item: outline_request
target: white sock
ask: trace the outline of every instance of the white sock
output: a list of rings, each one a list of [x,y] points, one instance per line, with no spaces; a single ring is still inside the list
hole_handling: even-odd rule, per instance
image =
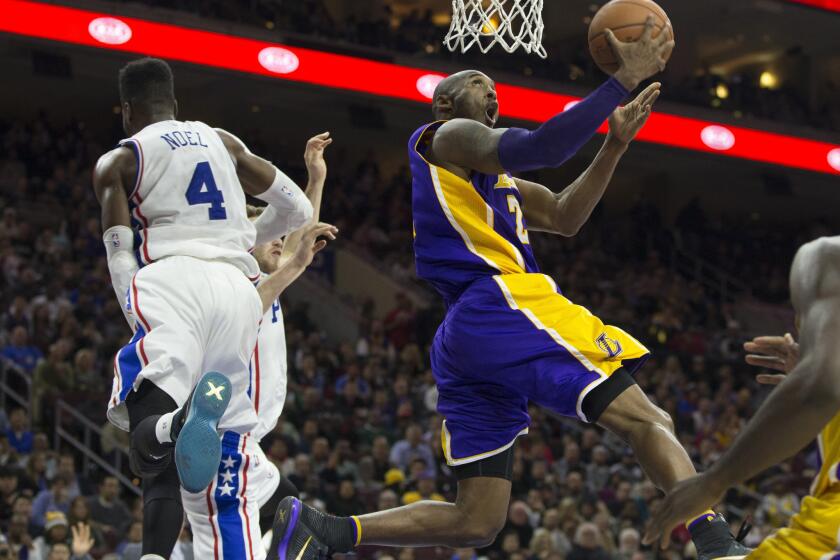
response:
[[[157,440],[161,443],[172,443],[171,434],[171,428],[175,411],[161,415],[156,424],[155,429]]]

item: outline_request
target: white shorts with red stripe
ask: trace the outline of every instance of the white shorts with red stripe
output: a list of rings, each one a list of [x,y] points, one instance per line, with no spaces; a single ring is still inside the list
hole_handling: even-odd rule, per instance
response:
[[[233,432],[226,432],[223,437],[222,459],[216,480],[204,493],[192,494],[182,490],[183,505],[193,533],[193,550],[195,558],[203,560],[262,560],[267,557],[261,542],[262,537],[259,522],[259,510],[275,493],[280,481],[280,474],[276,466],[266,458],[258,443],[248,436],[241,436]]]
[[[217,371],[229,377],[233,387],[230,403],[219,424],[219,429],[247,433],[256,427],[258,419],[248,394],[250,383],[249,361],[255,345],[262,309],[261,300],[254,286],[238,268],[231,264],[173,255],[138,270],[129,289],[129,304],[135,320],[135,333],[131,341],[118,352],[114,361],[114,377],[112,395],[108,409],[108,418],[124,431],[130,428],[124,399],[144,381],[148,380],[167,393],[180,406],[184,404],[198,378],[208,371]]]

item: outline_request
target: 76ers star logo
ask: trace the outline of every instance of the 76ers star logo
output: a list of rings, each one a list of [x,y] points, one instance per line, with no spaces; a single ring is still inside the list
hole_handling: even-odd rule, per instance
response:
[[[605,333],[596,339],[596,345],[612,359],[622,353],[622,347],[619,341],[614,339],[610,338]]]

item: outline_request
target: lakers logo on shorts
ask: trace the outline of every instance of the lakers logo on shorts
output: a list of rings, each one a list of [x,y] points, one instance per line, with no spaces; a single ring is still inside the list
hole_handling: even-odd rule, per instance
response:
[[[619,341],[608,337],[606,333],[604,333],[596,339],[596,345],[611,358],[613,358],[621,354],[623,350]]]

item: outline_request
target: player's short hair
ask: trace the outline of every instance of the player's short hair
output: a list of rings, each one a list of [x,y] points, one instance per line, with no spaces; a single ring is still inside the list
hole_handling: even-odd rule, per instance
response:
[[[119,89],[121,101],[144,106],[151,109],[172,107],[175,103],[174,88],[174,77],[170,66],[164,60],[153,58],[144,58],[127,63],[119,72]]]
[[[250,205],[246,205],[247,216],[249,219],[253,219],[261,215],[264,211],[266,207],[260,207],[248,204]]]

